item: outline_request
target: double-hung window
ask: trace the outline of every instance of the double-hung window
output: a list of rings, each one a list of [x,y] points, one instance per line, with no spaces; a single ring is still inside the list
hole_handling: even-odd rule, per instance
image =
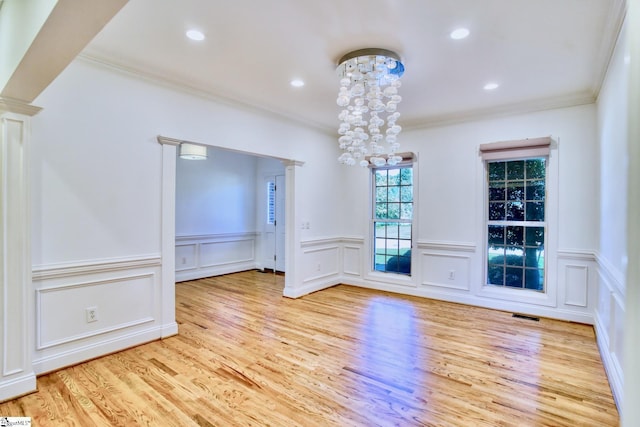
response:
[[[549,138],[540,138],[535,140],[514,141],[482,145],[481,151],[486,164],[486,284],[514,289],[525,289],[545,293],[545,247],[547,226],[545,209],[546,203],[546,181]]]
[[[374,271],[411,275],[412,222],[413,218],[413,170],[411,164],[396,167],[380,168],[373,168],[373,194],[372,219],[374,239],[373,250],[373,267]]]

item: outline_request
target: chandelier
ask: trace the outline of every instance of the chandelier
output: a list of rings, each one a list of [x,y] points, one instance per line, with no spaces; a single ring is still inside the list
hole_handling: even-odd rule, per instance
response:
[[[336,104],[343,108],[338,117],[341,122],[338,131],[340,135],[338,142],[340,148],[343,152],[338,159],[340,163],[352,166],[357,163],[364,168],[371,164],[378,167],[386,165],[395,165],[402,161],[402,157],[397,155],[399,144],[397,138],[402,129],[396,123],[401,114],[395,110],[402,99],[397,90],[401,85],[400,78],[404,72],[404,66],[398,54],[389,50],[377,48],[367,48],[351,52],[343,56],[339,61],[337,72],[340,79],[340,87]]]

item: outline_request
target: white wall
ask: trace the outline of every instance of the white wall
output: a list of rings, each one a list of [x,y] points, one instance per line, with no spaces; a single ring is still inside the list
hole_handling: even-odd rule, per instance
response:
[[[627,28],[625,23],[621,32],[614,52],[598,100],[598,129],[600,164],[600,244],[598,249],[599,263],[599,275],[598,302],[595,312],[597,338],[605,367],[618,405],[622,406],[624,335],[625,323],[625,290],[627,255],[627,188],[628,166],[627,142],[628,114],[629,69],[628,65]]]
[[[256,232],[255,214],[256,208],[256,157],[230,151],[208,147],[208,160],[196,161],[177,158],[176,183],[176,236],[248,232]]]
[[[367,171],[355,170],[346,172],[350,186],[345,188],[344,203],[345,220],[344,235],[352,237],[352,250],[345,252],[344,269],[354,274],[345,274],[353,284],[539,315],[592,323],[596,289],[596,253],[598,246],[599,207],[598,200],[598,170],[595,104],[477,121],[448,126],[406,130],[401,135],[402,151],[414,151],[417,155],[417,189],[414,270],[410,281],[401,281],[369,273],[369,204]],[[549,295],[528,300],[512,293],[503,295],[489,292],[483,287],[484,267],[484,178],[483,164],[478,154],[478,146],[483,143],[549,135],[554,139],[548,185],[550,200],[547,213],[556,220],[550,222],[550,236],[555,236],[551,246],[547,246],[548,263],[547,274]],[[455,280],[449,280],[446,276],[450,270],[456,270]]]
[[[162,282],[173,283],[173,269],[163,269],[163,260],[175,254],[163,254],[162,215],[164,183],[175,182],[176,175],[165,177],[167,163],[163,161],[164,146],[157,142],[157,135],[297,161],[287,173],[294,177],[291,220],[296,224],[303,216],[315,225],[308,233],[324,236],[332,233],[338,223],[338,215],[332,210],[317,210],[318,206],[335,206],[339,196],[323,186],[335,184],[333,139],[321,132],[263,112],[190,94],[79,58],[69,66],[34,102],[44,108],[32,122],[32,209],[33,290],[36,295],[36,305],[32,308],[36,334],[33,364],[37,374],[177,332],[173,316],[164,315],[172,295]],[[246,199],[249,215],[243,215],[236,231],[255,231],[255,197]],[[182,232],[215,232],[232,226],[232,218],[223,216],[224,225],[210,223],[205,229],[193,229],[180,225]],[[98,307],[99,321],[89,323],[85,320],[88,307]],[[292,233],[294,258],[299,252],[300,234]],[[324,204],[308,203],[315,194],[323,194]],[[318,171],[325,171],[329,178],[323,182],[314,179]],[[296,272],[286,278],[295,286]],[[212,264],[225,263],[224,259],[213,259]],[[256,182],[253,173],[246,181]]]

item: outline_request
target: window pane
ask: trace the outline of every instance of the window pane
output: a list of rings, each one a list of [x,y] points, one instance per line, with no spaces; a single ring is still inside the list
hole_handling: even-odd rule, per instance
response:
[[[400,200],[400,187],[388,187],[388,201],[391,202],[399,202]]]
[[[544,244],[544,227],[526,227],[526,239],[525,244],[528,246],[538,246]]]
[[[488,272],[487,283],[490,284],[504,286],[504,267],[502,266],[488,265]]]
[[[411,235],[412,226],[408,223],[401,223],[403,224],[399,224],[399,237],[400,239],[411,240],[412,236]]]
[[[411,186],[413,182],[412,169],[413,168],[402,168],[400,173],[401,179],[400,184],[404,186]]]
[[[544,221],[544,202],[527,202],[526,207],[526,221]]]
[[[375,185],[378,186],[386,186],[387,184],[387,179],[388,171],[383,169],[384,170],[376,170],[375,173]]]
[[[411,203],[402,203],[401,205],[401,209],[400,218],[408,220],[412,219],[413,209],[413,204]]]
[[[524,200],[524,181],[514,181],[512,182],[508,182],[507,187],[507,200]]]
[[[387,196],[387,187],[377,187],[376,190],[376,202],[386,202],[388,201]]]
[[[507,175],[507,180],[524,180],[525,176],[524,175],[524,161],[510,161],[506,163]]]
[[[376,208],[375,217],[378,218],[383,219],[388,217],[387,207],[387,203],[376,203]]]
[[[542,291],[544,290],[544,269],[525,269],[525,288],[528,289]]]
[[[523,249],[516,247],[506,247],[506,255],[505,260],[507,265],[514,266],[523,266],[524,264]]]
[[[490,203],[489,204],[489,220],[504,220],[505,218],[505,203],[499,202],[492,202]]]
[[[524,208],[522,202],[507,202],[507,220],[518,221],[524,221]]]
[[[400,204],[398,203],[388,203],[387,206],[387,217],[390,219],[399,219],[400,217]]]
[[[540,268],[544,268],[544,250],[536,248],[526,248],[525,251],[526,256],[525,259],[525,266],[528,267]]]
[[[530,159],[526,161],[526,171],[527,179],[541,178],[545,178],[545,159]]]
[[[504,285],[508,287],[523,288],[523,269],[521,268],[505,267],[505,280]]]
[[[413,202],[413,190],[412,186],[404,186],[400,188],[401,192],[401,202]]]
[[[396,223],[388,223],[386,227],[387,233],[386,237],[390,239],[397,239],[399,230],[398,229],[398,224]]]
[[[488,225],[488,241],[490,246],[496,244],[504,244],[504,226],[496,226]]]
[[[505,255],[504,257],[505,247],[503,246],[491,246],[488,251],[488,264],[505,265]]]
[[[382,238],[386,237],[386,225],[383,223],[376,223],[375,228],[374,226],[375,233],[375,237],[378,238]]]
[[[506,243],[509,245],[518,245],[520,246],[524,244],[524,227],[518,226],[510,226],[506,228]]]
[[[537,200],[544,201],[545,197],[545,182],[542,180],[537,180],[533,181],[528,181],[526,187],[526,200]]]
[[[489,201],[505,201],[505,181],[497,181],[495,182],[490,182],[489,187]]]
[[[386,172],[388,172],[388,185],[391,186],[396,186],[400,184],[400,170],[398,169],[390,169]]]
[[[488,164],[488,173],[490,181],[501,180],[505,179],[505,162],[493,162]]]

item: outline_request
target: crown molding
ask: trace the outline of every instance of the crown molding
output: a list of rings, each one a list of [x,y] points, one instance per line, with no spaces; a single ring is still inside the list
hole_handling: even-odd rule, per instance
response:
[[[23,101],[11,98],[4,97],[0,96],[0,113],[10,112],[29,116],[33,116],[39,113],[43,108],[35,106]]]
[[[594,74],[594,82],[592,88],[593,96],[597,99],[603,83],[621,33],[622,28],[627,14],[627,0],[614,0],[609,12],[605,25],[603,33],[603,37],[598,54],[597,61],[597,68]]]
[[[588,90],[587,92],[576,93],[563,96],[539,99],[518,103],[508,104],[447,114],[430,116],[421,119],[407,120],[403,121],[403,128],[407,130],[445,126],[481,120],[511,116],[561,108],[566,108],[595,103],[596,99]]]

